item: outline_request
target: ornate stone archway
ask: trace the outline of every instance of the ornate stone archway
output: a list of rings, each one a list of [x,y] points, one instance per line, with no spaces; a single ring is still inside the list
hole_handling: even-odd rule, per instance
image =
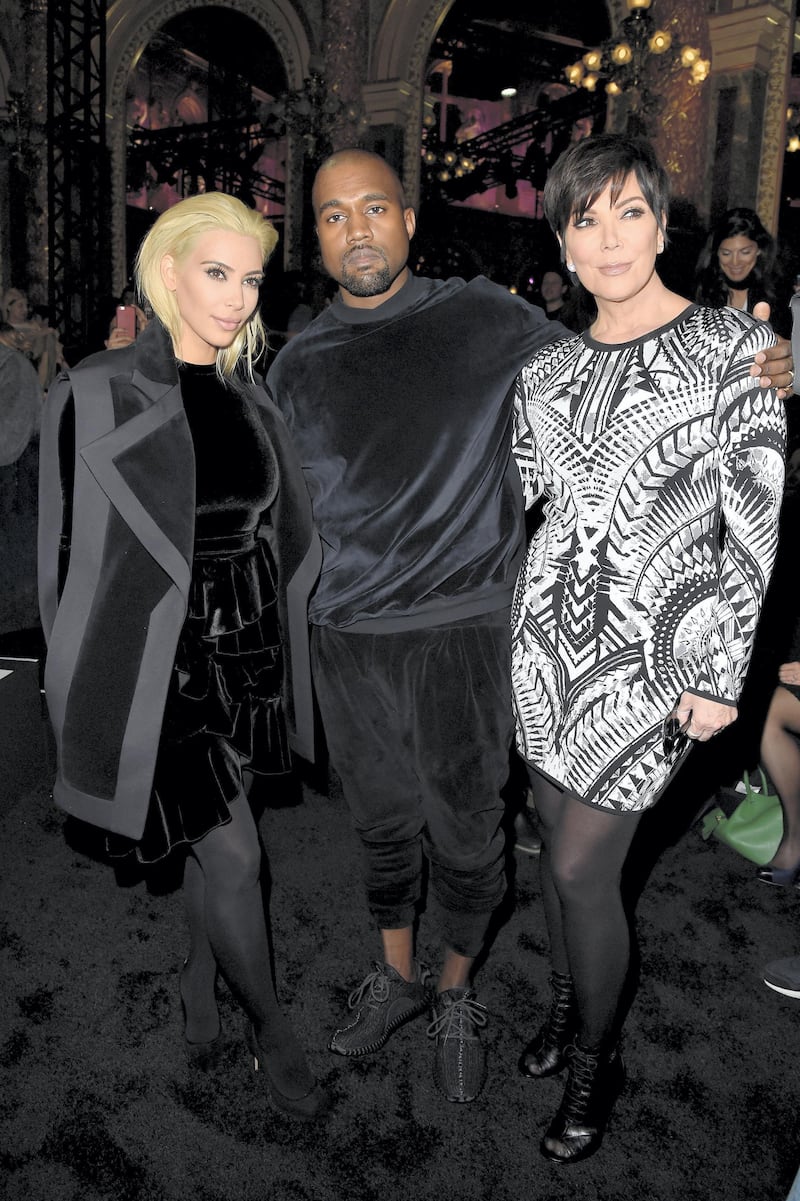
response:
[[[109,7],[107,22],[107,133],[111,162],[112,207],[111,218],[112,253],[112,286],[118,294],[125,284],[126,247],[125,242],[125,183],[126,149],[125,98],[129,71],[153,35],[170,19],[189,10],[209,7],[206,0],[116,0]],[[289,0],[214,0],[214,7],[230,8],[249,18],[272,39],[283,60],[290,89],[299,88],[307,74],[311,50],[304,24]],[[286,191],[286,228],[291,228],[295,219],[297,206],[303,200],[295,195],[294,181],[289,176]]]
[[[407,195],[412,203],[418,198],[420,178],[419,137],[422,122],[425,66],[434,36],[456,0],[391,0],[375,40],[372,54],[370,75],[364,90],[365,107],[372,125],[384,124],[401,126],[403,133],[403,177]]]

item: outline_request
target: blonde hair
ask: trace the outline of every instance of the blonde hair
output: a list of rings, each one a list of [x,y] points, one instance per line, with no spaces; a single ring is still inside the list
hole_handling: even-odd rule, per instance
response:
[[[170,254],[178,265],[190,254],[198,238],[207,233],[223,230],[255,238],[261,250],[262,263],[266,263],[278,241],[277,231],[263,215],[236,198],[221,192],[211,192],[184,199],[161,214],[144,238],[135,257],[134,276],[139,299],[150,307],[170,335],[174,348],[181,344],[182,322],[175,294],[166,286],[161,273],[162,259]],[[217,373],[224,378],[232,376],[239,361],[244,360],[246,373],[252,379],[254,362],[267,345],[267,334],[257,307],[254,313],[230,346],[217,351]]]

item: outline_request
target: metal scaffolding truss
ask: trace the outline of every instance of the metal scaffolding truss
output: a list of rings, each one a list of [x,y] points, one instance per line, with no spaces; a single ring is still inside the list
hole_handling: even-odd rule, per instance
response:
[[[110,207],[110,182],[105,127],[106,58],[106,0],[52,0],[48,7],[48,192],[49,294],[53,317],[67,346],[89,347],[100,306],[110,293],[110,265],[108,223]]]
[[[438,144],[438,139],[429,135],[426,144],[434,152],[433,177],[441,167],[443,155],[449,151],[453,161],[461,160],[469,165],[457,173],[451,170],[440,176],[439,190],[446,199],[461,200],[499,185],[513,191],[518,180],[527,180],[537,189],[543,188],[549,166],[569,143],[574,122],[585,117],[599,118],[605,112],[605,98],[579,89],[548,105],[520,115],[456,146]]]
[[[204,190],[219,190],[239,197],[251,206],[258,197],[280,205],[285,203],[285,183],[259,171],[258,165],[270,140],[259,123],[253,119],[233,116],[208,123],[147,130],[135,126],[129,135],[127,149],[128,188],[133,192],[146,183],[168,182],[174,185],[182,197]]]

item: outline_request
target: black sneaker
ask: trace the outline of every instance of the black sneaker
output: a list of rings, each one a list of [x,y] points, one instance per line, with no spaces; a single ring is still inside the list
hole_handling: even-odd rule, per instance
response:
[[[450,1102],[471,1102],[480,1092],[486,1079],[486,1051],[480,1039],[479,1030],[487,1024],[488,1016],[485,1007],[478,1002],[474,990],[467,988],[453,988],[436,994],[433,1004],[433,1018],[427,1032],[429,1037],[435,1039],[434,1079],[439,1089]]]
[[[768,987],[785,996],[796,998],[800,998],[800,957],[793,957],[770,962],[764,969],[763,978]]]
[[[375,962],[374,969],[348,997],[348,1007],[355,1012],[352,1020],[347,1026],[337,1029],[330,1040],[329,1049],[335,1053],[347,1056],[360,1056],[369,1054],[381,1048],[397,1028],[430,1008],[429,983],[431,972],[421,964],[417,964],[417,981],[406,982],[390,965]]]

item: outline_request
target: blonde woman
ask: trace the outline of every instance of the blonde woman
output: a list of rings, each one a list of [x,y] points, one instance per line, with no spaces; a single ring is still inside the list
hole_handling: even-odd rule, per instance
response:
[[[273,1106],[294,1119],[315,1120],[327,1104],[275,995],[260,884],[262,855],[255,822],[242,783],[242,770],[271,774],[289,770],[288,714],[296,749],[310,755],[310,687],[304,668],[305,597],[315,578],[318,555],[304,483],[281,419],[252,369],[266,339],[257,308],[264,267],[278,236],[264,217],[230,196],[214,193],[185,199],[161,215],[142,242],[135,268],[139,295],[155,316],[131,347],[96,354],[59,378],[48,397],[42,430],[40,500],[40,606],[48,648],[46,692],[59,753],[54,798],[63,809],[108,831],[108,850],[150,863],[169,855],[182,855],[191,946],[180,976],[187,1051],[195,1065],[207,1068],[222,1043],[214,984],[219,970],[248,1018],[247,1038]],[[289,655],[287,585],[299,615],[297,652]]]

